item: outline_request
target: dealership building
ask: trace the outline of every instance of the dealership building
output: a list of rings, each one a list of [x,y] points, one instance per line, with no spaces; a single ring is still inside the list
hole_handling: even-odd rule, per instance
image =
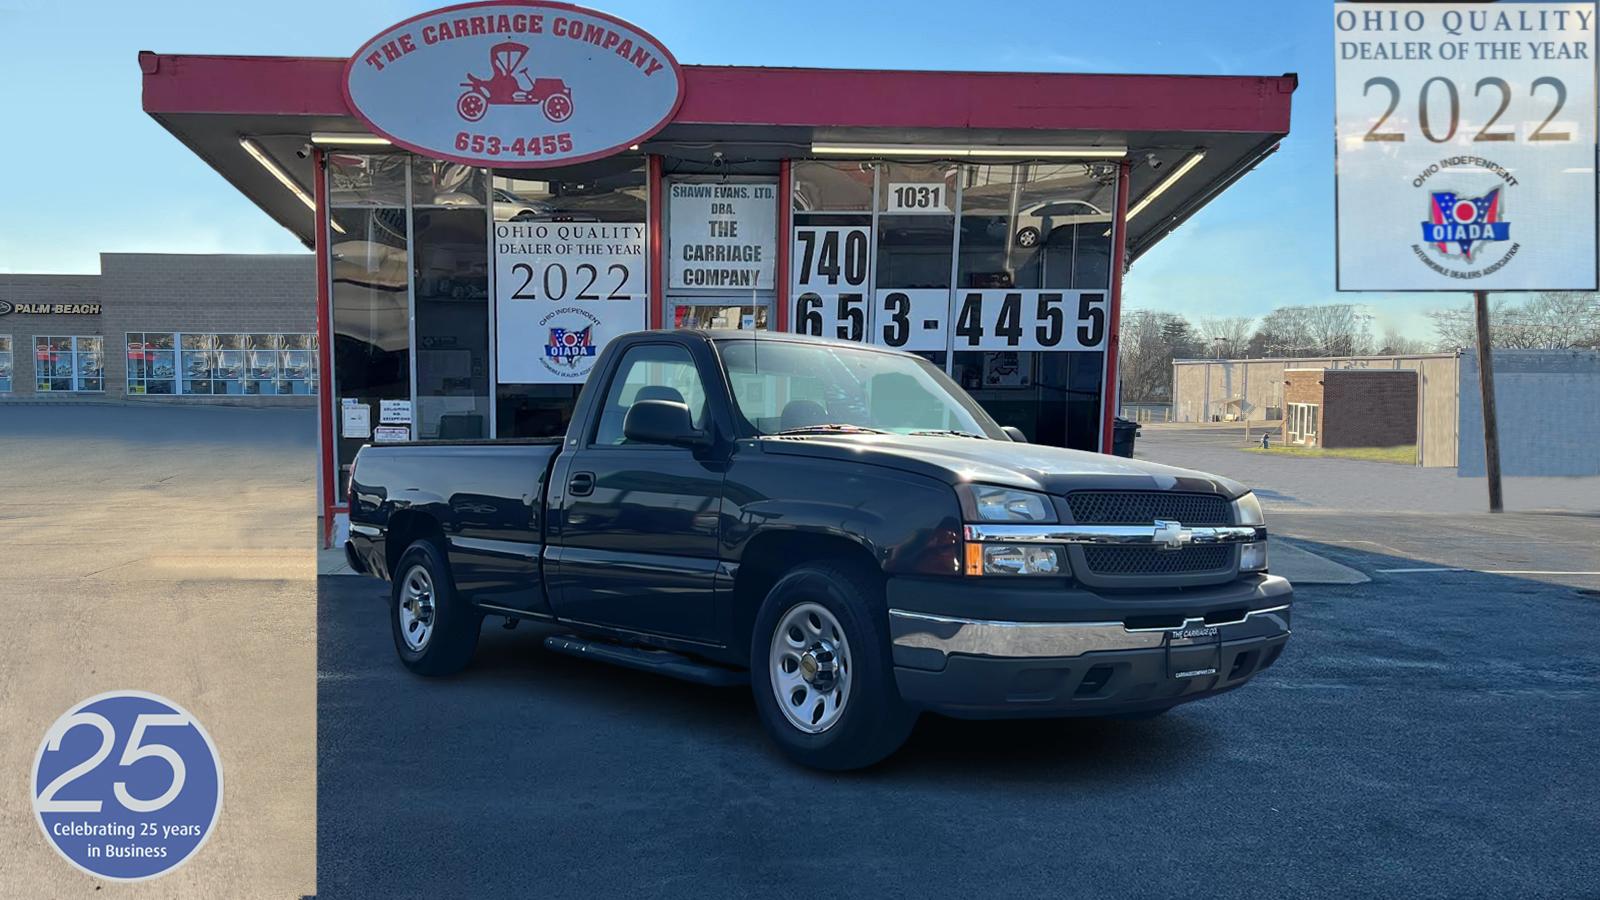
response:
[[[310,406],[318,390],[318,337],[316,331],[314,258],[308,254],[274,255],[102,253],[99,274],[0,274],[0,403],[25,401],[80,402],[111,399],[184,404],[222,403],[261,406]]]
[[[1127,266],[1273,152],[1288,131],[1294,75],[1260,77],[932,72],[683,65],[643,30],[602,13],[553,3],[475,3],[423,14],[386,29],[346,59],[139,54],[145,111],[316,254],[314,305],[320,364],[323,492],[329,532],[344,510],[343,477],[356,451],[368,441],[444,438],[508,439],[562,434],[595,354],[616,334],[644,328],[710,327],[819,334],[919,352],[969,390],[995,417],[1041,443],[1109,451],[1122,275]]]

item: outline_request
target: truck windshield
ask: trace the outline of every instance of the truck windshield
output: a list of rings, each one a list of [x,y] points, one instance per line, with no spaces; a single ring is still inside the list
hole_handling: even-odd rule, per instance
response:
[[[738,411],[757,434],[870,431],[905,434],[920,433],[1006,439],[998,425],[944,373],[921,358],[863,348],[789,341],[725,340],[717,343]]]

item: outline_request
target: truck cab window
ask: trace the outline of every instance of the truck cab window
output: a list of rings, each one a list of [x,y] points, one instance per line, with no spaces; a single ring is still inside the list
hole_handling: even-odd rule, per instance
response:
[[[641,400],[669,400],[686,403],[696,428],[704,427],[706,395],[702,381],[688,352],[681,345],[651,344],[634,347],[624,356],[610,384],[593,439],[594,447],[627,445],[623,430],[626,414],[634,403]]]

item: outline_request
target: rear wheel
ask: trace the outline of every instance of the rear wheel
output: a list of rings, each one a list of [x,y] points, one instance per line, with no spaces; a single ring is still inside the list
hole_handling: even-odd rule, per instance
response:
[[[401,556],[392,585],[391,623],[394,642],[401,661],[415,673],[432,676],[453,674],[466,666],[475,650],[481,628],[482,617],[455,592],[444,554],[432,540],[414,541]]]
[[[917,714],[900,699],[893,677],[882,588],[874,572],[844,561],[826,561],[799,566],[780,578],[768,594],[755,620],[751,653],[751,683],[758,712],[767,731],[787,756],[803,765],[826,770],[855,769],[876,763],[899,748],[909,734]]]

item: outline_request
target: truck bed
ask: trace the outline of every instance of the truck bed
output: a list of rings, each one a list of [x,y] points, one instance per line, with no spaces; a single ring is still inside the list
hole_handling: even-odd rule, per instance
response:
[[[364,446],[353,464],[349,496],[351,545],[357,564],[386,579],[399,554],[413,541],[427,536],[439,542],[449,558],[459,588],[492,603],[501,602],[520,609],[542,608],[540,557],[544,541],[546,480],[563,438],[517,440],[424,441]]]

